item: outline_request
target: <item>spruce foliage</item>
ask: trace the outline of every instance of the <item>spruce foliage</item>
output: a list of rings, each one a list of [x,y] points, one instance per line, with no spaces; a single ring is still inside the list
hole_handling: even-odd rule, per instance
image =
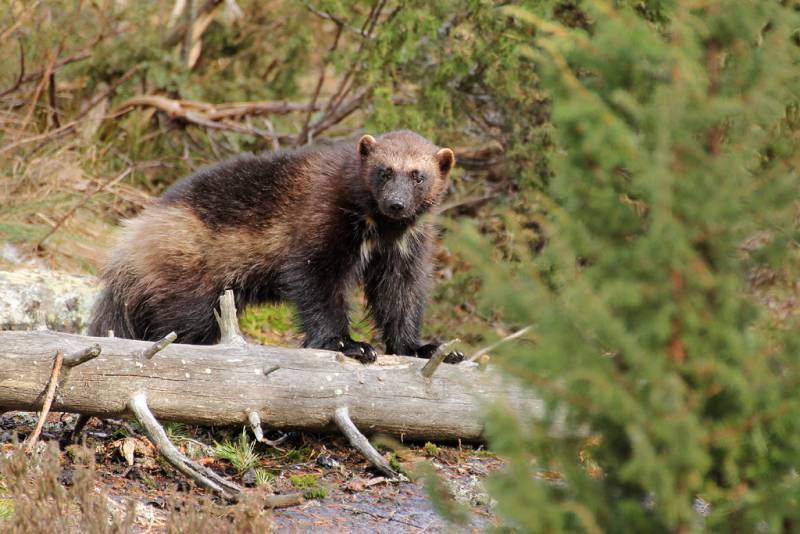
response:
[[[462,229],[471,239],[473,257],[482,257],[485,297],[518,324],[534,323],[535,347],[511,346],[498,350],[501,366],[546,397],[549,411],[544,421],[516,421],[497,405],[487,419],[494,448],[511,459],[509,469],[492,479],[492,489],[506,524],[528,531],[686,532],[695,530],[789,532],[800,528],[800,377],[797,317],[770,315],[758,301],[751,280],[768,270],[791,295],[798,271],[798,164],[800,160],[798,7],[774,1],[691,1],[615,2],[595,0],[579,4],[587,24],[571,27],[537,11],[516,6],[503,9],[510,26],[552,106],[552,179],[544,190],[526,189],[522,194],[545,215],[546,247],[538,254],[520,237],[512,263],[494,263],[472,228]]]

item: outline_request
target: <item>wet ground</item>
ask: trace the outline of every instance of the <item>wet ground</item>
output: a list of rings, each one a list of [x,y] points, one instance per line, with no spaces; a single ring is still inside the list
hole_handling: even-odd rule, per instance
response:
[[[237,444],[241,438],[241,429],[216,429],[167,424],[166,429],[175,444],[193,459],[240,484],[254,487],[249,492],[268,494],[305,494],[305,500],[298,505],[271,511],[270,521],[275,532],[403,532],[482,531],[493,523],[490,500],[483,489],[482,482],[488,474],[502,465],[500,460],[479,448],[438,446],[431,444],[396,445],[384,455],[413,478],[421,473],[436,472],[440,484],[434,484],[437,501],[463,515],[467,521],[455,527],[436,512],[422,477],[413,482],[392,482],[379,475],[339,436],[291,433],[278,448],[252,444],[255,459],[248,471],[238,470],[215,449],[215,444]],[[112,513],[123,513],[130,502],[135,502],[135,532],[166,532],[175,503],[196,502],[207,494],[163,462],[137,426],[126,421],[103,421],[92,419],[84,434],[85,444],[95,454],[95,490],[108,497],[108,505]],[[74,424],[75,415],[49,414],[41,442],[60,442],[61,456],[59,482],[69,486],[74,469],[72,448],[67,447],[66,439]],[[0,446],[7,452],[13,451],[15,440],[24,440],[36,423],[36,413],[10,412],[0,416]],[[216,501],[213,514],[225,516],[227,508]],[[0,485],[0,500],[13,501],[13,496],[3,495]],[[254,482],[256,470],[260,477],[258,486]]]

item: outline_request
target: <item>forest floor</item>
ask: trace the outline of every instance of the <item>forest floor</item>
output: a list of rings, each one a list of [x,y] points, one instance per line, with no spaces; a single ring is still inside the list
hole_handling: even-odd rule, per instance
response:
[[[234,429],[219,429],[170,424],[165,426],[172,440],[190,457],[241,484],[252,487],[249,516],[262,516],[275,532],[437,532],[448,529],[447,515],[464,518],[457,527],[459,531],[481,531],[493,524],[492,505],[481,484],[488,474],[502,466],[502,460],[479,447],[410,444],[385,453],[388,459],[413,479],[420,474],[419,463],[426,463],[439,478],[431,483],[432,491],[421,479],[399,483],[389,481],[375,473],[362,457],[340,437],[292,432],[278,448],[256,443]],[[83,434],[83,444],[94,458],[91,490],[105,497],[108,516],[119,519],[132,511],[132,532],[184,532],[193,523],[186,514],[211,518],[215,521],[202,520],[208,533],[218,531],[220,522],[242,530],[235,507],[216,502],[161,460],[137,424],[124,421],[92,419]],[[50,413],[39,446],[39,454],[45,454],[47,441],[60,444],[52,478],[69,491],[84,461],[74,445],[68,445],[76,415]],[[0,417],[0,445],[7,459],[36,425],[36,413],[9,412]],[[305,499],[297,505],[265,512],[257,505],[260,492],[271,494],[304,494]],[[65,516],[55,519],[67,531],[86,532],[80,496],[72,495]],[[0,531],[4,521],[11,521],[19,496],[9,495],[1,485],[11,488],[14,484],[6,478],[0,486]],[[46,490],[45,475],[26,482],[43,487],[30,489],[30,495],[40,495]],[[444,513],[437,513],[434,502],[444,507]]]

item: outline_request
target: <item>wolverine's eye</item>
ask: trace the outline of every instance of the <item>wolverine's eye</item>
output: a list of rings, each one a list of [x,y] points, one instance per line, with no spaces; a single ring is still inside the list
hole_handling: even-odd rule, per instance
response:
[[[423,174],[416,170],[412,170],[410,174],[411,178],[418,184],[421,184],[424,180],[425,178]]]

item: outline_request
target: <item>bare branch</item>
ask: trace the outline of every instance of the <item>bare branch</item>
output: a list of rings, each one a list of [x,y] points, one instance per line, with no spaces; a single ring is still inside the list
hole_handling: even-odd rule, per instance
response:
[[[334,416],[334,421],[340,430],[345,436],[353,447],[357,449],[365,458],[383,474],[393,479],[404,478],[404,477],[392,469],[388,462],[372,445],[369,441],[357,428],[350,418],[348,408],[344,406],[336,409]]]
[[[22,84],[25,73],[25,57],[24,48],[21,39],[18,41],[20,53],[19,61],[20,69],[19,75],[15,83],[10,87],[0,92],[0,97],[4,96],[15,91]]]
[[[95,96],[77,116],[74,121],[77,121],[87,115],[92,109],[111,94],[123,83],[139,70],[140,66],[139,65],[135,65],[127,71],[120,77],[113,82],[106,90]]]
[[[75,212],[86,204],[94,195],[99,193],[109,187],[114,185],[125,178],[132,172],[132,168],[128,167],[127,169],[111,180],[103,184],[94,190],[87,191],[81,200],[77,203],[50,229],[47,234],[40,239],[36,245],[37,250],[43,250],[43,243],[59,229]]]
[[[58,377],[63,363],[64,357],[64,352],[60,350],[56,352],[52,371],[38,422],[34,430],[28,438],[26,448],[28,453],[33,451],[39,436],[42,430],[54,398],[58,381]]]
[[[326,70],[330,61],[338,46],[340,38],[342,33],[343,23],[337,22],[337,30],[332,44],[320,67],[320,71],[314,93],[301,131],[298,135],[298,144],[303,143],[307,138],[309,131],[309,126],[313,112],[313,110],[317,103],[320,92],[326,76]],[[313,11],[311,7],[306,4],[306,7]]]
[[[68,64],[84,60],[91,57],[91,48],[99,41],[95,41],[92,45],[82,50],[55,62],[51,69],[54,71]],[[29,83],[34,80],[39,79],[47,72],[47,67],[45,70],[32,73],[22,77],[21,84]]]
[[[355,33],[361,37],[367,37],[367,35],[360,29],[348,24],[340,18],[335,16],[328,12],[319,10],[311,6],[309,2],[305,1],[302,3],[310,12],[320,18],[333,22],[338,26],[342,28],[345,28]]]
[[[211,104],[199,101],[181,100],[176,100],[157,95],[141,95],[130,99],[119,106],[118,111],[123,112],[138,107],[154,107],[166,113],[172,118],[180,118],[190,111],[201,113],[207,120],[218,120],[236,118],[248,115],[284,114],[295,112],[302,112],[321,109],[322,105],[316,104],[312,107],[308,104],[287,101],[285,100],[238,102],[219,104]]]
[[[488,346],[477,351],[472,356],[468,357],[468,361],[475,361],[483,355],[488,353],[504,343],[521,337],[531,329],[533,325],[529,325],[493,343]]]
[[[29,123],[37,106],[41,95],[46,86],[49,82],[51,73],[52,73],[59,54],[62,47],[58,46],[51,54],[50,58],[46,65],[45,69],[39,82],[36,86],[30,105],[21,123],[16,140],[14,141],[19,141],[24,131],[26,130]]]
[[[145,393],[136,393],[128,400],[128,406],[144,429],[148,437],[164,458],[180,472],[196,481],[199,485],[210,490],[224,498],[231,501],[237,501],[241,495],[242,491],[241,487],[224,479],[209,469],[193,462],[186,457],[172,444],[163,428],[158,422],[148,407]]]

